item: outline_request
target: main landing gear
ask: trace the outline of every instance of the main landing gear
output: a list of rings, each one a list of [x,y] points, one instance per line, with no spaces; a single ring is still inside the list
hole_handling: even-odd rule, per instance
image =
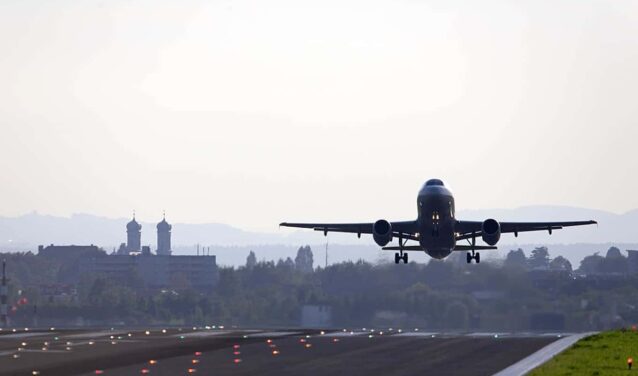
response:
[[[403,260],[403,263],[406,264],[408,263],[408,254],[403,252],[403,248],[407,240],[404,241],[400,235],[399,239],[399,252],[395,253],[395,264],[399,264],[400,261]]]
[[[403,263],[406,264],[408,263],[408,253],[405,253],[402,251],[395,253],[395,264],[399,264],[400,261],[403,260]]]
[[[473,259],[475,260],[477,264],[480,263],[480,253],[475,251],[476,241],[476,237],[474,232],[472,235],[471,246],[472,250],[466,254],[466,260],[469,265],[471,263]]]
[[[480,253],[473,250],[472,249],[472,253],[468,252],[466,256],[466,260],[468,264],[472,262],[473,258],[475,260],[477,264],[480,263]]]

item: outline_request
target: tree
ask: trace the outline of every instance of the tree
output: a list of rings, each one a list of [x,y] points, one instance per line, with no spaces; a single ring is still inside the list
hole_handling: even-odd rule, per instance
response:
[[[628,265],[627,258],[624,257],[619,249],[615,247],[611,247],[607,252],[605,259],[602,262],[600,266],[600,271],[604,273],[626,273],[628,269]]]
[[[531,253],[529,260],[529,264],[532,269],[542,269],[547,270],[549,267],[549,253],[547,247],[536,247]]]
[[[503,266],[510,268],[514,267],[527,268],[527,260],[524,251],[520,248],[516,250],[510,250],[507,255]]]
[[[306,245],[299,248],[297,255],[295,259],[295,263],[296,269],[304,273],[308,273],[313,271],[313,254],[309,245]]]
[[[549,265],[550,270],[557,271],[565,271],[572,272],[572,266],[570,262],[565,258],[561,256],[558,256],[551,261]]]
[[[249,254],[246,261],[246,268],[249,269],[253,269],[257,262],[255,253],[251,250],[249,253]]]
[[[619,248],[613,246],[609,248],[606,254],[606,258],[609,259],[619,258],[623,258],[623,257]]]
[[[597,251],[595,254],[587,256],[582,260],[579,269],[580,272],[584,274],[594,274],[600,272],[600,267],[604,259]]]

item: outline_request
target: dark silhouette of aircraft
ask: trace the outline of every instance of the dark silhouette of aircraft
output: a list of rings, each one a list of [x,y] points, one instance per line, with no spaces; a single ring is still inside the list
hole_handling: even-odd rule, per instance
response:
[[[475,251],[497,249],[496,245],[503,233],[513,233],[517,237],[519,232],[540,231],[548,231],[551,236],[552,231],[566,227],[596,224],[596,221],[549,222],[500,222],[492,218],[481,221],[465,221],[456,219],[454,197],[440,179],[429,179],[419,191],[417,199],[418,219],[411,221],[390,222],[382,218],[373,223],[292,223],[282,222],[280,226],[303,228],[311,228],[325,233],[334,232],[356,233],[359,238],[363,234],[372,234],[374,241],[385,250],[396,250],[395,263],[402,261],[407,264],[408,258],[406,251],[424,251],[431,257],[439,259],[445,258],[453,251],[467,251],[467,264],[473,260],[480,263],[480,253]],[[481,237],[488,246],[476,244],[476,237]],[[385,246],[394,239],[398,238],[398,246]],[[467,240],[468,245],[457,245],[457,242]],[[407,245],[409,240],[418,242],[418,245]]]

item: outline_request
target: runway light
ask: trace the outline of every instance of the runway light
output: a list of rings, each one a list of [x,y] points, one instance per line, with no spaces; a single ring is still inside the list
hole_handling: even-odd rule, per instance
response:
[[[367,338],[373,338],[373,335],[371,334],[367,336],[369,337]]]
[[[162,333],[165,334],[167,332],[166,329],[162,329]]]
[[[20,357],[20,355],[18,354],[13,354],[13,358],[16,359]]]
[[[306,341],[306,339],[304,338],[302,338],[298,341],[301,343],[305,343]]]
[[[51,326],[50,331],[54,331],[55,329],[56,328],[52,327]]]
[[[95,370],[94,374],[95,373],[96,375],[100,375],[105,373],[104,372],[103,370]]]
[[[193,364],[197,364],[199,363],[199,359],[192,359],[191,362]]]
[[[68,341],[66,343],[67,347],[68,346],[72,345],[72,342]]]
[[[35,370],[33,370],[32,373],[32,375],[38,375],[41,373],[39,371]]]
[[[333,343],[339,342],[339,339],[337,338],[333,338],[333,342],[332,340]]]
[[[498,339],[499,335],[498,337],[498,334],[495,334],[494,337],[496,339]]]
[[[202,354],[202,352],[197,351],[196,353],[195,351],[195,356],[201,356]]]
[[[48,346],[49,344],[48,340],[47,342],[46,340],[44,343],[45,346]]]
[[[233,362],[236,364],[242,363],[241,362],[242,360],[238,358],[235,358]]]
[[[140,373],[143,374],[149,374],[150,372],[150,370],[145,368],[141,369]]]
[[[113,345],[116,345],[118,343],[115,341],[111,341],[112,346]]]
[[[236,356],[241,354],[241,352],[239,351],[234,351],[233,354],[234,355]]]
[[[279,355],[279,351],[277,350],[273,350],[272,353],[274,356]]]
[[[195,373],[198,371],[194,368],[190,368],[186,371],[189,373]]]
[[[127,334],[128,337],[132,337],[132,334],[130,333]]]
[[[27,343],[26,342],[22,342],[21,345],[21,346],[25,347],[23,346],[27,346]]]
[[[310,343],[306,343],[305,346],[305,348],[311,348],[312,346],[312,344]]]
[[[398,329],[398,333],[402,333],[402,329]]]
[[[265,341],[269,344],[272,343],[272,339],[268,339]]]
[[[149,364],[151,365],[155,365],[157,364],[157,360],[152,360],[154,359],[150,360],[149,359]]]
[[[234,347],[232,348],[236,349],[240,348],[240,345],[238,344],[236,344],[232,346]]]
[[[73,349],[70,347],[66,347],[67,352],[68,351],[71,351]]]
[[[89,341],[88,344],[90,345],[94,345],[95,342],[93,341]]]
[[[146,330],[148,331],[145,331],[145,335],[148,335],[146,336],[150,335],[150,331]]]
[[[326,333],[322,330],[320,333],[320,335],[324,335]]]

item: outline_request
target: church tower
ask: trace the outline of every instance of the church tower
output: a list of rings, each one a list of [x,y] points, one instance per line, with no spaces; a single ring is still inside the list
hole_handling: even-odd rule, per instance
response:
[[[142,226],[135,220],[135,213],[132,220],[126,225],[127,231],[127,244],[126,248],[128,252],[141,252],[141,230]]]
[[[171,233],[172,227],[165,219],[165,213],[163,219],[163,220],[157,224],[157,255],[171,255]]]

